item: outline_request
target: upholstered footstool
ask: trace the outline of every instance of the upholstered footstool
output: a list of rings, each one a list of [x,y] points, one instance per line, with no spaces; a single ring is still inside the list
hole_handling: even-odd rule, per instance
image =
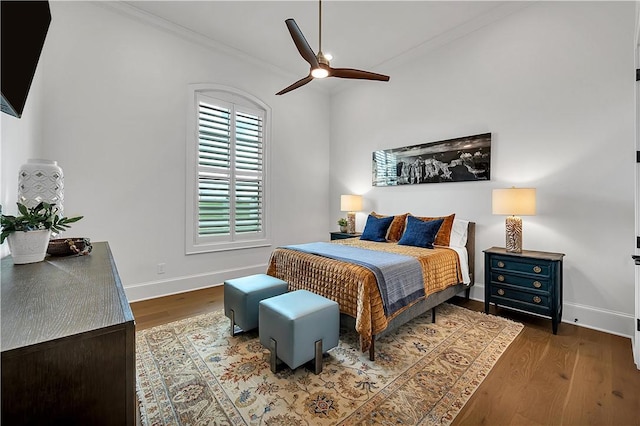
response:
[[[244,331],[248,331],[258,327],[258,303],[264,299],[286,293],[288,289],[288,284],[284,281],[263,273],[224,281],[224,307],[225,315],[231,320],[231,327],[230,331],[232,336],[236,335],[235,330],[236,325]]]
[[[306,290],[299,290],[262,300],[259,304],[259,334],[261,344],[270,350],[270,357],[271,371],[276,372],[277,358],[293,369],[311,360],[315,360],[315,374],[319,374],[322,370],[322,354],[338,345],[339,329],[339,306],[336,302]]]

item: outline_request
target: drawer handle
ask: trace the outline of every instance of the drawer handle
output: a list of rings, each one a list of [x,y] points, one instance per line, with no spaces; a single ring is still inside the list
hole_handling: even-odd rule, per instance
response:
[[[497,265],[499,266],[497,267],[503,268],[505,266],[504,262],[500,261],[498,261]]]
[[[537,303],[538,304],[542,301],[540,297],[538,296],[534,296],[533,298],[533,302]]]
[[[502,289],[498,289],[497,292],[499,295],[503,296],[505,293],[506,292]]]
[[[533,271],[536,273],[540,273],[542,271],[541,267],[536,265],[536,266],[533,267]]]
[[[538,281],[534,281],[533,284],[533,285],[535,288],[539,288],[543,285]]]
[[[497,281],[504,282],[505,279],[503,275],[498,275],[497,279],[499,280]]]

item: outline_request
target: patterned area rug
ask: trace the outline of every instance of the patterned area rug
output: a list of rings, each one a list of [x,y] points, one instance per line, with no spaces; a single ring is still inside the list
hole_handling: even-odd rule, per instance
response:
[[[376,342],[376,362],[368,361],[368,354],[360,352],[356,333],[341,329],[340,344],[325,355],[323,372],[317,375],[303,366],[293,371],[283,364],[276,375],[269,370],[269,351],[259,343],[257,331],[229,337],[229,320],[219,311],[137,332],[137,386],[143,425],[314,425],[393,424],[414,425],[450,424],[461,409],[524,326],[506,319],[443,303],[437,310],[437,322],[432,325],[430,312],[404,325],[397,331]]]

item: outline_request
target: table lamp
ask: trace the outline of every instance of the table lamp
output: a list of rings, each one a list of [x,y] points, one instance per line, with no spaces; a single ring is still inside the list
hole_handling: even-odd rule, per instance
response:
[[[536,188],[516,188],[514,187],[505,189],[494,189],[492,195],[492,213],[496,215],[508,215],[505,221],[506,235],[506,250],[509,252],[518,253],[522,253],[522,220],[519,215],[536,215]]]
[[[355,234],[355,211],[358,211],[362,209],[362,196],[358,195],[341,195],[341,211],[347,211],[347,232],[351,234]]]

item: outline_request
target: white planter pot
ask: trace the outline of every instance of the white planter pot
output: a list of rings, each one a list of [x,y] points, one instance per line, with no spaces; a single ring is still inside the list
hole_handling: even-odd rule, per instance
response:
[[[23,264],[39,262],[44,260],[50,237],[51,230],[40,230],[36,231],[19,231],[11,233],[7,238],[14,264]]]

